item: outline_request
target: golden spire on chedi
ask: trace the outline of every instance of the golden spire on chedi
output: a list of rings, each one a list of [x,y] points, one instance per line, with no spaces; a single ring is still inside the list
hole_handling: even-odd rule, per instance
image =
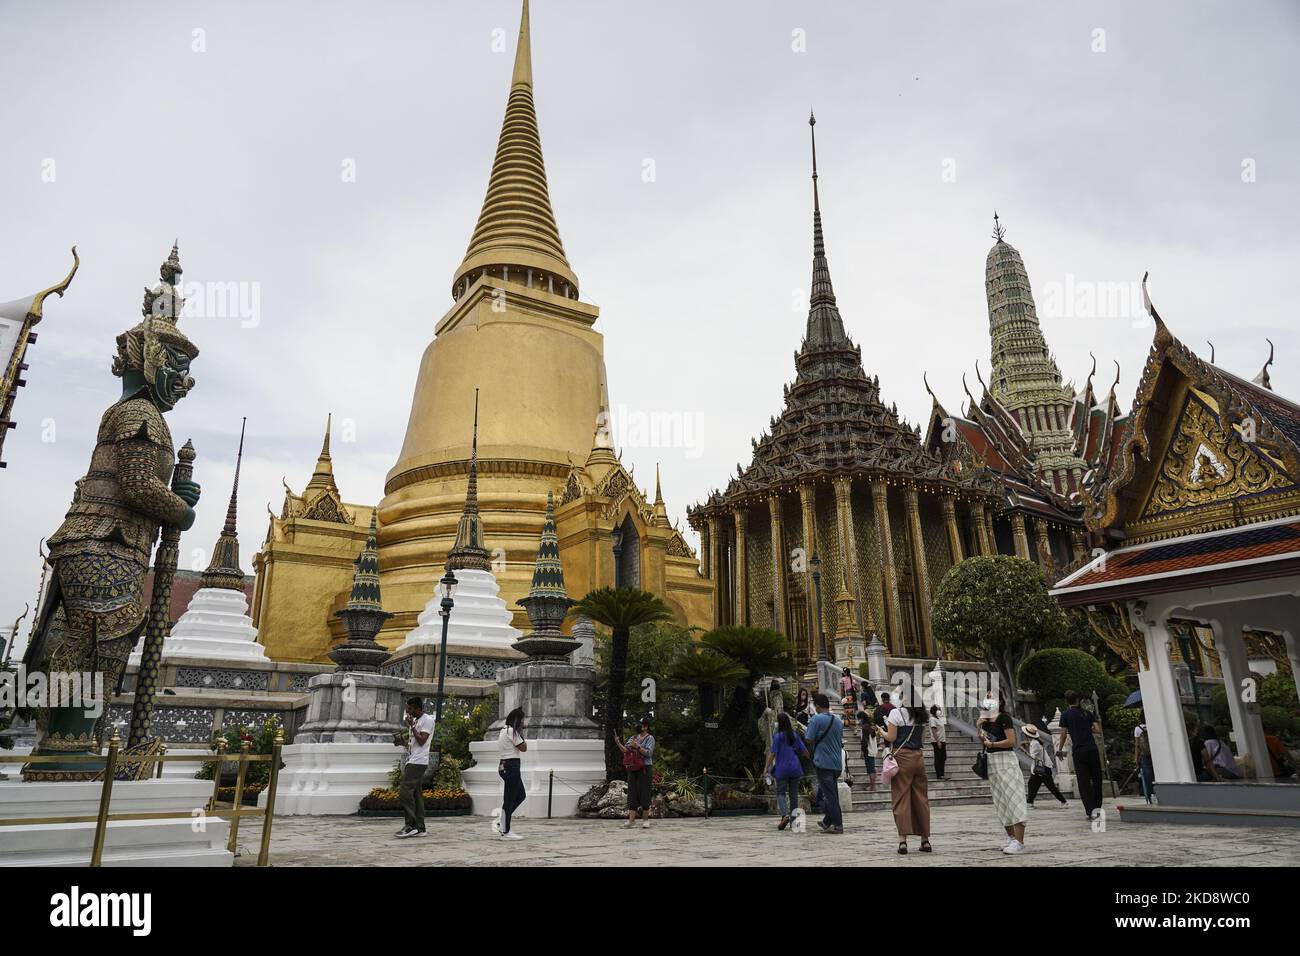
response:
[[[377,525],[385,610],[393,612],[378,640],[395,648],[413,628],[442,576],[465,506],[472,454],[466,423],[473,419],[476,390],[482,390],[475,475],[482,535],[502,597],[510,608],[528,592],[550,492],[556,499],[556,526],[566,578],[574,595],[614,582],[613,531],[619,529],[624,566],[637,569],[634,584],[665,597],[680,623],[701,624],[711,619],[711,588],[700,576],[695,554],[620,464],[611,439],[602,335],[593,328],[600,309],[579,299],[578,280],[565,255],[551,205],[534,104],[529,9],[525,1],[505,114],[483,205],[464,259],[452,277],[452,307],[438,322],[420,363],[403,447],[387,477]],[[328,651],[327,624],[336,640],[344,635],[328,614],[345,603],[353,558],[363,544],[370,509],[337,501],[341,527],[306,521],[298,497],[289,495],[283,517],[273,518],[261,561],[288,583],[282,588],[259,574],[259,632],[273,658],[315,660]],[[526,614],[519,609],[514,624],[527,628]]]

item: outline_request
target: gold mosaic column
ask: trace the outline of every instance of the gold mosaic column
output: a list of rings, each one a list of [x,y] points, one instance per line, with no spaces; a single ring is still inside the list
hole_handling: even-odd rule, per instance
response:
[[[1047,523],[1040,518],[1035,520],[1036,540],[1040,563],[1045,569],[1052,559]]]
[[[742,506],[733,510],[736,540],[735,563],[735,581],[734,585],[735,603],[734,623],[738,625],[748,625],[748,604],[746,554],[746,511]]]
[[[851,494],[852,482],[849,477],[835,478],[833,484],[836,500],[842,556],[841,566],[844,570],[844,586],[855,600],[855,606],[859,603],[856,599],[860,593],[859,588],[856,535],[851,508]],[[855,625],[862,631],[863,625],[860,615],[855,612]]]
[[[959,531],[956,520],[955,503],[952,495],[945,495],[942,499],[942,507],[949,544],[951,561],[954,565],[960,563],[963,559],[963,549]]]
[[[710,524],[706,521],[705,525],[700,530],[700,541],[701,569],[703,577],[707,579],[712,578],[711,547],[711,543],[712,537]]]
[[[981,502],[973,502],[971,506],[972,529],[975,545],[975,552],[978,556],[987,554],[986,546],[987,544],[984,532],[985,509]]]
[[[923,653],[930,655],[934,654],[933,638],[931,628],[931,598],[919,510],[918,494],[915,488],[909,486],[905,491],[905,500],[912,555],[914,579],[916,583],[921,631]]]
[[[772,547],[774,565],[773,570],[773,604],[774,610],[773,629],[786,634],[786,587],[785,580],[786,560],[784,543],[782,502],[778,496],[772,496],[768,500]]]
[[[888,506],[887,485],[882,479],[872,483],[872,492],[877,534],[879,539],[879,552],[885,595],[885,611],[887,632],[885,643],[894,653],[901,653],[903,634],[900,617],[898,592]]]
[[[810,484],[804,484],[799,487],[802,515],[805,576],[804,583],[805,597],[808,609],[808,620],[811,626],[808,637],[807,660],[815,659],[817,653],[818,637],[820,632],[818,629],[816,588],[812,578],[811,560],[815,552],[816,545],[815,512],[815,488]]]
[[[1016,556],[1025,559],[1030,557],[1024,517],[1023,515],[1017,512],[1012,514],[1011,519],[1016,552]]]
[[[709,567],[713,598],[713,627],[721,626],[723,620],[722,599],[720,584],[721,578],[721,536],[718,517],[710,515],[707,519],[707,531],[709,546]]]
[[[983,514],[982,522],[982,526],[984,538],[985,553],[991,556],[998,554],[996,540],[993,528],[993,514],[991,510],[986,509]]]

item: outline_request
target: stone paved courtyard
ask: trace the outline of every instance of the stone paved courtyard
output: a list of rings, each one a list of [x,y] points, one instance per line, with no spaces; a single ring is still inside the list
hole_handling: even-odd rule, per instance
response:
[[[270,862],[274,866],[403,865],[663,866],[874,865],[882,864],[1019,867],[1073,865],[1104,866],[1300,866],[1300,829],[1123,824],[1107,803],[1110,822],[1104,832],[1093,832],[1074,803],[1068,811],[1045,805],[1030,812],[1026,854],[1015,858],[1000,853],[1002,833],[989,806],[939,808],[933,817],[933,854],[918,854],[916,837],[906,858],[896,855],[897,841],[889,812],[847,813],[845,836],[777,832],[775,817],[740,817],[654,821],[650,829],[623,830],[617,821],[568,819],[516,821],[524,841],[503,841],[493,835],[487,817],[429,818],[427,837],[402,841],[392,838],[401,819],[281,817],[274,824]],[[241,866],[254,865],[261,827],[251,820],[240,825]]]

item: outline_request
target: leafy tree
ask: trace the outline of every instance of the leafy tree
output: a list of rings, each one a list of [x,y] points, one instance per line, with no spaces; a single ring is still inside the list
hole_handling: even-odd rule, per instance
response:
[[[441,723],[436,729],[432,749],[439,750],[444,758],[454,758],[463,767],[472,767],[475,762],[469,750],[469,743],[483,740],[488,728],[497,717],[498,705],[498,695],[494,693],[475,701],[461,701],[450,694],[444,701]]]
[[[657,621],[670,620],[671,613],[667,605],[658,597],[640,589],[603,587],[590,592],[570,609],[572,614],[583,615],[611,630],[611,649],[604,719],[605,754],[607,778],[614,779],[622,774],[621,755],[613,737],[620,729],[625,689],[630,632],[634,628]]]
[[[1105,642],[1096,632],[1088,621],[1086,613],[1080,608],[1072,608],[1065,611],[1068,622],[1067,630],[1058,641],[1047,641],[1040,646],[1049,647],[1055,646],[1075,648],[1086,652],[1100,662],[1108,674],[1117,677],[1131,670],[1130,665]]]
[[[1013,708],[1017,702],[1015,679],[1025,659],[1036,649],[1061,640],[1068,627],[1066,616],[1048,590],[1042,570],[1030,560],[1004,555],[971,557],[952,567],[941,581],[933,599],[932,626],[936,640],[949,647],[982,656],[1000,675]]]
[[[619,713],[638,714],[647,707],[642,702],[642,680],[650,678],[660,685],[669,680],[672,671],[677,663],[691,653],[694,643],[689,629],[668,621],[659,621],[634,627],[629,635],[623,705]],[[595,646],[595,676],[598,688],[607,689],[613,654],[612,635],[603,629],[597,631]]]
[[[1067,690],[1074,690],[1085,700],[1096,692],[1104,714],[1109,714],[1112,703],[1121,705],[1128,692],[1127,686],[1107,673],[1102,663],[1083,650],[1057,647],[1036,651],[1023,662],[1017,675],[1017,682],[1020,687],[1034,691],[1045,706],[1062,698]]]

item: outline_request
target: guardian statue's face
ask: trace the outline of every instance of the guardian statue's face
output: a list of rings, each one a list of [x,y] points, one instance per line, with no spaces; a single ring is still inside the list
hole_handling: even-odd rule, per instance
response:
[[[165,345],[166,361],[155,368],[153,379],[147,383],[151,399],[163,410],[169,410],[192,389],[195,383],[190,373],[191,358],[181,350],[169,345]]]

